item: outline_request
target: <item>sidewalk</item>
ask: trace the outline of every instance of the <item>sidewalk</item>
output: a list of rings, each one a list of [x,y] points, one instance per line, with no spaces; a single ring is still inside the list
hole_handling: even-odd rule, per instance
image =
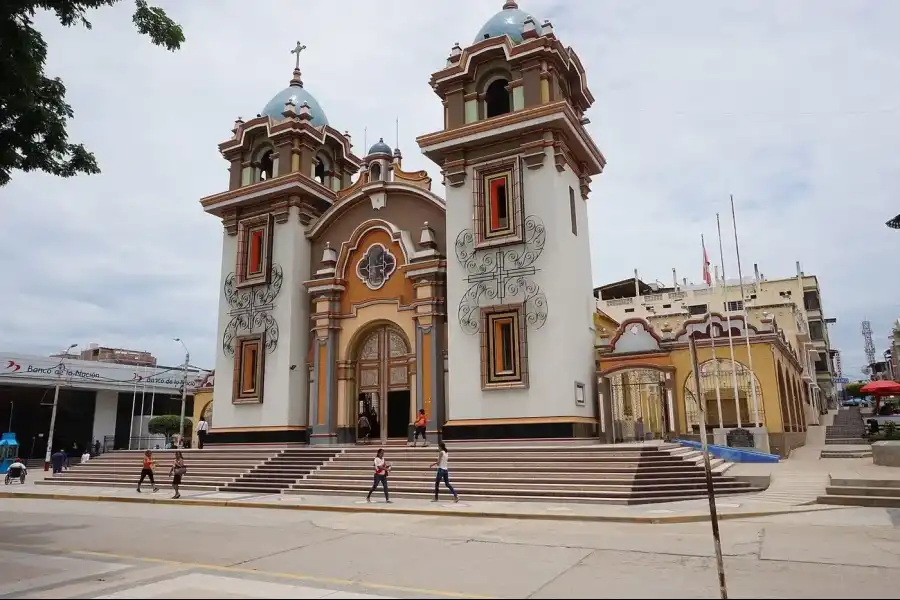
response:
[[[446,516],[480,518],[637,523],[653,524],[709,521],[709,505],[706,499],[633,506],[586,503],[512,502],[486,501],[454,503],[447,494],[437,503],[416,499],[397,499],[391,504],[385,504],[382,496],[373,496],[373,503],[367,503],[362,489],[359,497],[343,496],[260,495],[219,492],[183,492],[181,500],[171,500],[169,492],[139,493],[129,488],[35,485],[9,486],[0,491],[0,498],[43,499],[207,506],[243,507],[248,508],[365,513],[373,512],[425,516]],[[789,513],[832,510],[836,507],[778,505],[759,499],[760,493],[717,498],[718,513],[721,519],[738,519]]]

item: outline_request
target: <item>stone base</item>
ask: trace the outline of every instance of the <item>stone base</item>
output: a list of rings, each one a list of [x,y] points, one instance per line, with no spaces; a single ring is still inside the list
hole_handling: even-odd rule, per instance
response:
[[[463,421],[456,423],[450,421],[443,426],[442,437],[444,441],[459,440],[504,440],[527,439],[549,439],[596,438],[596,425],[592,423],[578,422],[504,422],[492,423],[488,421],[473,423]]]
[[[753,434],[754,449],[770,454],[770,446],[769,435],[766,427],[742,427]],[[713,433],[713,441],[714,445],[727,446],[727,434],[735,428],[729,428],[714,428]]]
[[[873,464],[881,466],[900,467],[900,441],[877,441],[872,444],[872,450]]]
[[[211,429],[206,436],[205,444],[271,444],[294,443],[309,443],[309,431],[305,428],[275,428],[271,429],[265,428],[256,429],[252,428],[245,429],[229,428],[222,430]]]

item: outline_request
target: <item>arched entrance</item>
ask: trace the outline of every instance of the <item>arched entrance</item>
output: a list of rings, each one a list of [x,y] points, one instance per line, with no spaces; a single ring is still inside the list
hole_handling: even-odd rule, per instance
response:
[[[622,370],[609,375],[613,432],[614,442],[628,442],[652,439],[664,439],[671,428],[666,403],[666,381],[664,372],[656,369],[633,368]]]
[[[408,364],[411,350],[404,334],[393,325],[381,325],[367,332],[359,344],[356,359],[357,403],[356,414],[364,413],[368,416],[372,429],[371,437],[382,439],[408,439],[411,410],[411,395]]]
[[[747,366],[739,362],[718,358],[708,360],[699,366],[700,380],[700,393],[705,402],[706,427],[719,427],[720,421],[718,408],[720,403],[722,408],[721,424],[727,428],[755,426],[757,409],[760,424],[765,425],[762,389],[759,381]],[[694,373],[690,373],[685,381],[684,392],[688,430],[694,433],[699,432],[700,416],[700,405],[695,395]],[[753,396],[754,386],[756,391],[757,403],[754,407]],[[735,398],[734,384],[736,380],[737,386],[737,398]],[[734,369],[734,380],[731,376]]]

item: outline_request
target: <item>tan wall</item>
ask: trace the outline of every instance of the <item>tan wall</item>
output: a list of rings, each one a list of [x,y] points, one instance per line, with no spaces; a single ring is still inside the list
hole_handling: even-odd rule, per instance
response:
[[[212,402],[213,398],[213,393],[211,389],[207,391],[196,391],[194,394],[194,400],[192,420],[193,428],[196,429],[196,425],[199,421],[200,417],[208,403]]]
[[[758,343],[750,345],[754,372],[757,379],[757,393],[760,404],[761,418],[770,432],[779,432],[783,430],[779,400],[776,373],[774,368],[773,347],[771,343]],[[671,355],[671,364],[676,367],[675,396],[678,407],[678,426],[680,431],[687,431],[685,384],[692,372],[689,349],[685,348],[673,351]],[[734,349],[735,360],[749,368],[749,361],[745,344],[735,344]],[[697,348],[700,365],[713,358],[713,350],[708,347]],[[722,346],[716,346],[715,355],[721,360],[730,358],[727,342]],[[731,388],[731,383],[729,378],[720,383],[722,388]],[[752,398],[748,398],[748,403],[751,420],[753,417]]]
[[[346,290],[341,297],[340,306],[340,314],[348,314],[352,312],[354,306],[376,300],[397,299],[401,305],[408,305],[414,300],[415,294],[412,283],[404,275],[406,269],[404,255],[400,244],[392,240],[390,235],[386,231],[379,229],[374,229],[364,234],[360,239],[357,249],[348,255],[343,276],[346,282]],[[380,243],[392,253],[398,263],[395,271],[388,281],[379,290],[371,290],[356,276],[356,266],[372,243]]]

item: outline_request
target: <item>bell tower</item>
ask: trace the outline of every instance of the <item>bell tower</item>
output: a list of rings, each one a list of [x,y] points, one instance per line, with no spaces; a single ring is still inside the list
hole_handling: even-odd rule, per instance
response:
[[[304,85],[299,66],[303,45],[298,42],[291,53],[297,56],[289,85],[273,96],[258,115],[245,121],[238,117],[229,138],[219,145],[220,154],[229,164],[228,190],[201,199],[202,209],[222,220],[223,236],[216,367],[213,420],[208,440],[219,443],[270,443],[307,442],[315,438],[329,440],[335,427],[336,406],[327,403],[319,413],[309,405],[310,391],[320,386],[331,390],[334,377],[331,371],[319,381],[306,369],[307,357],[320,347],[333,354],[336,342],[333,331],[310,331],[310,300],[303,283],[311,278],[312,253],[307,231],[313,222],[335,204],[340,193],[351,185],[351,177],[361,168],[361,160],[353,154],[350,136],[331,127],[322,107]]]
[[[606,161],[585,127],[585,114],[594,101],[581,62],[573,49],[562,44],[549,21],[541,22],[509,0],[488,20],[467,48],[454,44],[444,68],[432,75],[430,84],[444,105],[444,129],[417,138],[422,152],[441,167],[446,189],[447,249],[453,248],[447,267],[448,375],[446,439],[587,437],[593,435],[597,420],[594,398],[594,305],[587,210],[591,178],[601,173]]]

